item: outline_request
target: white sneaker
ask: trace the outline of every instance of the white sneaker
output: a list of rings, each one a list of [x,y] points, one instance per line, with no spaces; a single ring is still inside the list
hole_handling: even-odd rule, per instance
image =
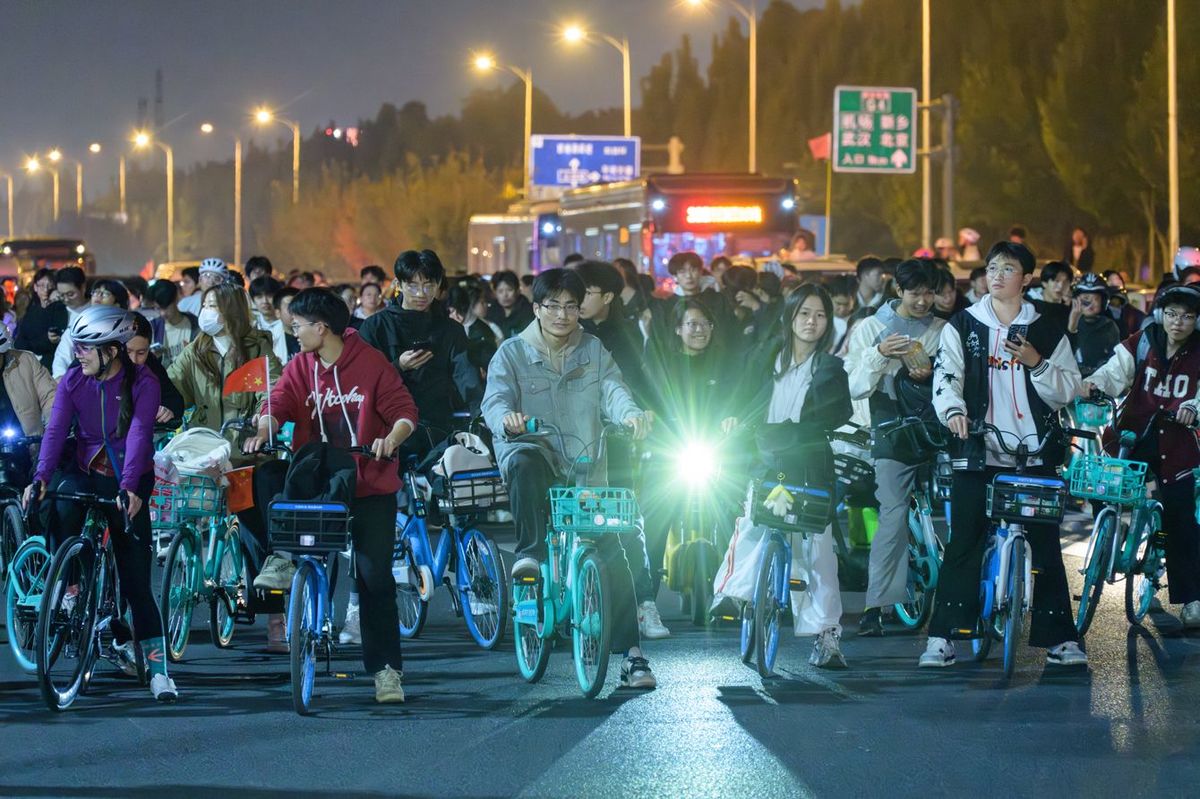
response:
[[[638,618],[640,637],[648,639],[662,639],[670,636],[670,630],[663,624],[659,610],[653,600],[647,600],[638,606]]]
[[[956,662],[956,654],[954,644],[945,638],[930,636],[927,642],[927,650],[919,657],[918,667],[948,667]]]
[[[1180,615],[1180,619],[1184,627],[1190,629],[1200,627],[1200,601],[1193,601],[1184,605]]]
[[[271,553],[266,559],[260,572],[254,581],[254,588],[265,590],[287,590],[295,573],[296,569],[291,560]]]
[[[809,660],[810,664],[820,668],[829,669],[847,669],[847,663],[840,649],[840,633],[834,628],[826,628],[817,637]]]
[[[344,645],[355,644],[361,644],[360,613],[358,604],[348,604],[345,620],[338,639],[340,644]]]
[[[1075,641],[1068,641],[1051,648],[1047,652],[1047,664],[1066,666],[1084,665],[1088,664],[1088,658]]]
[[[151,678],[150,685],[150,690],[155,700],[162,702],[174,702],[178,697],[178,692],[174,683],[166,674],[156,674]]]

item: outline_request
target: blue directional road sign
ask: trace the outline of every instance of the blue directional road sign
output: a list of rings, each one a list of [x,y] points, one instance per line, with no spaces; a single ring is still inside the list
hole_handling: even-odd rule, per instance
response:
[[[532,185],[541,187],[572,188],[596,183],[635,179],[640,173],[640,138],[607,136],[562,136],[534,135],[531,139],[531,159]]]

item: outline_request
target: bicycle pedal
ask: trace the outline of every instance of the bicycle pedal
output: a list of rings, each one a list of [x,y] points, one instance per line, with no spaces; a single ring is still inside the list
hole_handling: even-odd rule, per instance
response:
[[[789,591],[802,592],[807,590],[808,586],[807,582],[802,579],[789,579]]]
[[[355,679],[357,675],[355,673],[343,672],[332,672],[330,675],[332,678],[340,680],[351,680]]]

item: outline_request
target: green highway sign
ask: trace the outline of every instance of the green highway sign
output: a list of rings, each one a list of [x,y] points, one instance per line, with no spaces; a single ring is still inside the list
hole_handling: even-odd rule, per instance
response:
[[[838,172],[898,174],[910,174],[916,171],[917,96],[915,88],[839,86],[835,88],[832,142],[832,168]]]

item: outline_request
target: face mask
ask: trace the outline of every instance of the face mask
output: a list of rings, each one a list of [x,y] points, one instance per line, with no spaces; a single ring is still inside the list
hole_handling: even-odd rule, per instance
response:
[[[198,323],[201,330],[210,336],[216,336],[225,329],[218,310],[214,308],[203,308],[198,317]]]

